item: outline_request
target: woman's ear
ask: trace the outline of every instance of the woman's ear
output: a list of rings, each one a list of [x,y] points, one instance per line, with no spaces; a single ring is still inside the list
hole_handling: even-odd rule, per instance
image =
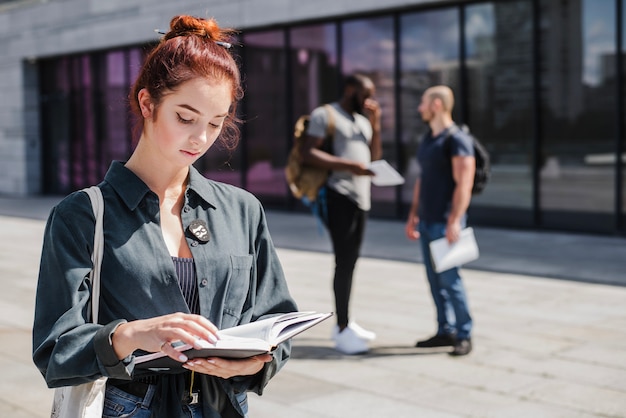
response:
[[[148,119],[152,117],[153,113],[154,106],[150,95],[148,91],[144,88],[139,91],[138,96],[138,101],[142,115],[144,119]]]

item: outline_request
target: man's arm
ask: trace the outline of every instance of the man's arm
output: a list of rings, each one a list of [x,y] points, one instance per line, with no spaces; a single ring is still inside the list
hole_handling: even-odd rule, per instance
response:
[[[304,144],[301,153],[304,163],[315,166],[335,171],[348,171],[356,175],[371,175],[372,173],[365,165],[355,161],[338,157],[320,149],[323,144],[324,138],[313,137],[309,135],[307,135],[304,140]]]
[[[370,144],[371,160],[374,161],[382,158],[382,150],[381,127],[381,112],[380,105],[375,100],[367,99],[364,106],[365,108],[365,115],[368,119],[372,127],[372,138]]]
[[[453,192],[451,210],[448,218],[446,230],[446,236],[449,242],[457,242],[461,229],[461,219],[468,209],[471,199],[475,169],[475,157],[471,156],[454,156],[452,159],[452,172],[455,183],[455,187]]]
[[[419,196],[421,184],[421,179],[417,178],[414,185],[413,196],[411,205],[408,216],[407,221],[405,228],[405,232],[408,239],[414,240],[418,239],[420,235],[417,230],[417,226],[419,223],[418,211],[419,203]]]

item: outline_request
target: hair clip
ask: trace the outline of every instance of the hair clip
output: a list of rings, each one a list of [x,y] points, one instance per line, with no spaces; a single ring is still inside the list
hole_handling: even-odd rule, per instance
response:
[[[227,42],[221,41],[215,41],[216,44],[226,49],[230,49],[232,48],[232,44]],[[167,35],[165,34],[167,33],[162,30],[158,29],[154,29],[154,33],[155,32],[161,35]]]
[[[231,49],[232,45],[232,44],[227,42],[221,41],[215,41],[216,44],[225,48],[226,49]]]

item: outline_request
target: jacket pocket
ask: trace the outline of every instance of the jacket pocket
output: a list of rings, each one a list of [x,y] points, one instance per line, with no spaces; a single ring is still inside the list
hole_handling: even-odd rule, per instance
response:
[[[223,325],[232,322],[230,325],[236,325],[238,322],[246,305],[249,304],[253,261],[253,255],[230,255],[230,266],[224,302],[224,318]]]

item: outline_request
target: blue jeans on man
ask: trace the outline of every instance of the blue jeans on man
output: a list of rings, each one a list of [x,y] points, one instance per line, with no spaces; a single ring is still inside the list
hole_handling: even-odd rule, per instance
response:
[[[432,223],[420,221],[418,228],[422,247],[427,276],[436,310],[438,327],[437,336],[455,336],[456,340],[467,340],[471,339],[472,322],[465,289],[457,267],[448,270],[441,273],[435,273],[432,264],[429,243],[434,240],[445,236],[446,223]]]

